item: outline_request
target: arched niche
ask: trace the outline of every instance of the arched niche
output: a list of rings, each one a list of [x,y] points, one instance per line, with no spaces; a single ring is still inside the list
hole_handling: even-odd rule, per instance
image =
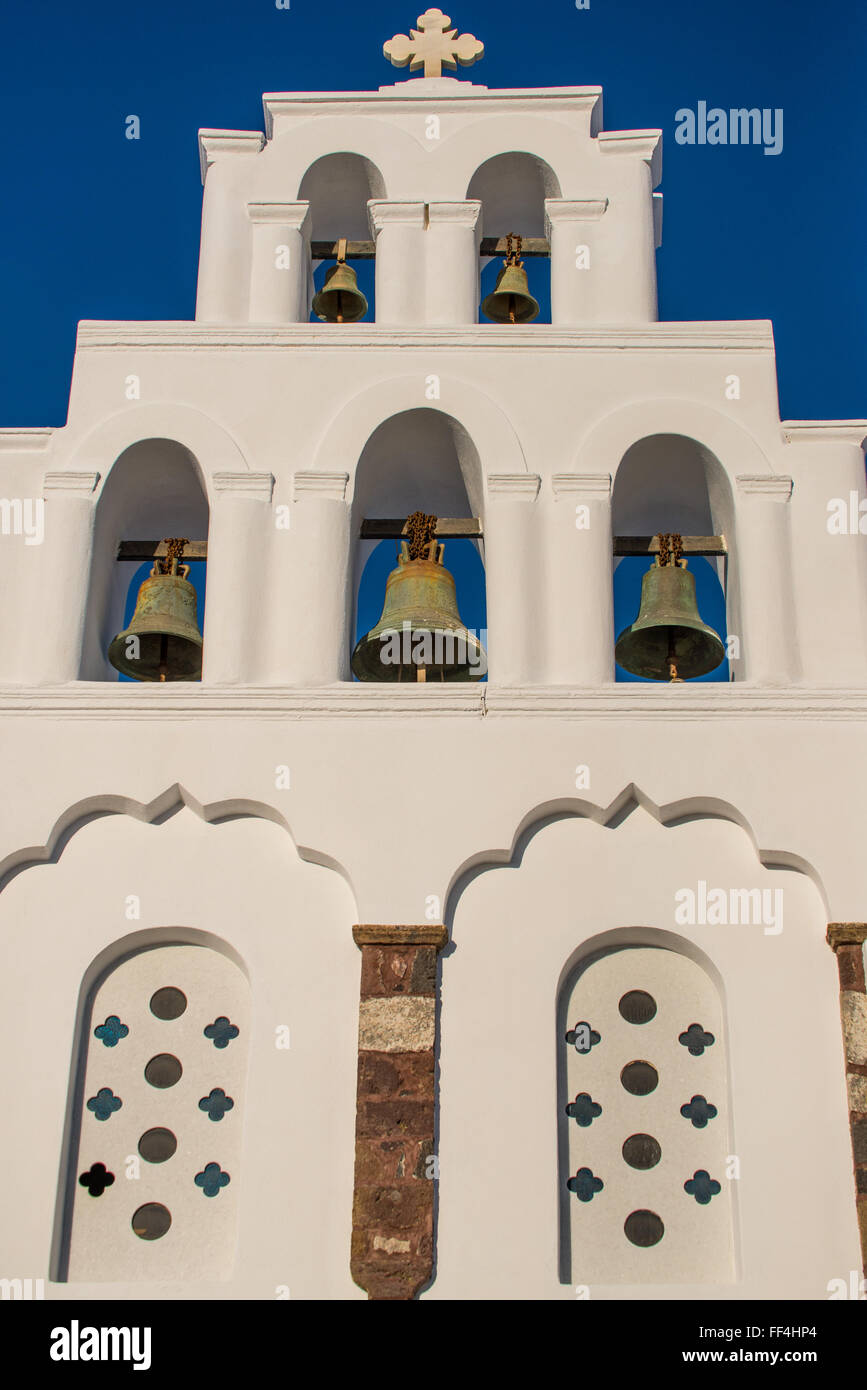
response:
[[[405,517],[417,510],[443,517],[467,517],[480,514],[482,479],[481,462],[475,446],[464,427],[452,417],[431,408],[417,408],[401,412],[382,422],[368,438],[357,464],[353,497],[351,534],[358,536],[363,519]],[[357,541],[348,628],[355,639],[360,619],[365,618],[364,632],[378,620],[384,592],[383,568],[390,569],[388,554],[396,557],[398,542]],[[466,615],[483,616],[485,611],[484,574],[477,560],[484,558],[480,541],[454,540],[445,542],[444,564],[449,570],[454,562],[474,587],[461,608],[462,585],[457,586],[458,604],[466,626],[476,629],[479,625]],[[461,551],[473,550],[477,558],[460,564]],[[365,616],[375,611],[369,624]]]
[[[80,674],[83,680],[118,680],[118,674],[107,660],[107,649],[114,636],[122,630],[131,590],[141,582],[142,573],[132,564],[115,560],[120,540],[160,540],[169,536],[185,536],[192,540],[208,540],[209,510],[198,461],[186,446],[170,438],[148,438],[129,445],[114,461],[98,499]],[[203,583],[204,563],[191,566],[190,582]],[[198,627],[203,628],[203,602],[199,598]]]
[[[482,237],[503,237],[512,232],[525,237],[545,237],[544,199],[561,197],[559,181],[549,164],[538,156],[524,152],[510,152],[496,155],[487,160],[473,173],[465,197],[482,201]],[[537,322],[550,322],[550,259],[533,257],[524,261],[530,291],[541,305]],[[481,301],[493,290],[502,261],[486,257],[482,259]]]
[[[732,535],[733,507],[730,483],[718,458],[698,440],[679,434],[660,433],[646,436],[632,443],[621,458],[615,477],[612,504],[612,535],[653,535],[660,532],[679,532],[684,535]],[[734,592],[729,588],[728,557],[689,557],[688,566],[695,576],[698,607],[703,620],[718,631],[724,642],[728,632],[739,632],[734,612]],[[643,557],[622,557],[614,559],[615,637],[638,616],[642,577],[649,565]],[[730,680],[728,660],[700,680],[710,681]],[[641,680],[617,667],[617,680]]]
[[[364,156],[346,151],[323,156],[312,164],[302,178],[297,199],[311,203],[311,241],[335,241],[340,238],[365,241],[370,239],[367,205],[368,200],[386,197],[385,183],[377,166]],[[368,300],[367,320],[375,317],[374,293],[374,266],[371,260],[349,260],[356,273],[359,288]],[[314,262],[314,293],[321,289],[325,276],[333,261]],[[311,318],[317,322],[316,315],[311,312]]]

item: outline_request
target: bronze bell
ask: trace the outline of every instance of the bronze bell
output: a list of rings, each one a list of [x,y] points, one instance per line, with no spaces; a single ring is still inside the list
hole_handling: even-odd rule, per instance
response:
[[[398,565],[387,578],[383,610],[379,622],[356,644],[351,661],[352,670],[359,680],[388,682],[429,680],[448,681],[479,680],[486,672],[486,656],[480,641],[464,627],[458,611],[454,578],[442,563],[444,547],[432,541],[426,558],[411,559],[406,542],[402,543]]]
[[[358,288],[356,273],[346,262],[346,239],[341,239],[338,243],[337,263],[328,270],[322,289],[315,295],[312,305],[313,311],[321,321],[341,323],[359,321],[368,310],[368,301]]]
[[[725,658],[724,645],[717,632],[702,621],[697,608],[694,576],[686,567],[686,562],[677,555],[672,563],[657,562],[643,575],[640,608],[636,621],[619,635],[615,648],[615,661],[630,673],[652,680],[681,681],[703,675],[715,669]]]
[[[507,254],[493,291],[482,303],[482,311],[490,319],[499,323],[525,323],[537,318],[541,307],[529,292],[527,276],[520,258],[521,237],[516,237],[517,251],[512,250],[513,233],[507,237]]]
[[[140,586],[132,619],[128,628],[113,638],[108,651],[109,662],[121,672],[139,681],[193,681],[201,679],[203,639],[197,623],[197,596],[195,588],[188,581],[189,565],[178,565],[177,555],[169,560],[169,572],[164,573],[156,560],[150,575]]]

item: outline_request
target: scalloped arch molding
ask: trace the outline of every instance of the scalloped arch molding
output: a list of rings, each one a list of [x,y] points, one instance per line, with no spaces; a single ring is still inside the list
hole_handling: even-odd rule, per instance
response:
[[[695,796],[659,805],[631,782],[605,807],[581,798],[561,798],[537,804],[519,822],[508,845],[477,852],[462,863],[450,879],[444,899],[446,906],[444,921],[450,922],[464,885],[487,867],[519,866],[528,842],[554,819],[582,818],[613,828],[639,808],[665,827],[674,827],[686,817],[727,820],[739,826],[750,840],[761,865],[784,867],[804,874],[814,883],[827,910],[827,898],[816,866],[792,851],[761,846],[754,828],[734,805],[713,797]],[[147,804],[122,794],[98,794],[75,802],[57,818],[44,844],[22,847],[0,860],[0,891],[24,869],[57,862],[70,839],[91,820],[106,815],[126,815],[145,823],[158,824],[186,808],[210,825],[241,817],[258,818],[272,822],[286,831],[299,858],[337,873],[355,893],[349,870],[326,852],[298,844],[287,819],[268,803],[244,798],[231,798],[206,804],[199,801],[181,784],[174,783]]]

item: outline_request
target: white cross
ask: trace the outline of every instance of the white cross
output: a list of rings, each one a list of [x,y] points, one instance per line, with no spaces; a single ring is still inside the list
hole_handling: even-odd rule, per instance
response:
[[[470,66],[484,55],[484,45],[471,34],[458,35],[457,29],[451,29],[451,19],[438,8],[431,8],[417,18],[418,30],[412,29],[409,36],[398,34],[384,44],[383,53],[395,67],[410,66],[410,72],[423,67],[425,78],[442,76],[442,66],[454,70],[459,62],[463,66]]]

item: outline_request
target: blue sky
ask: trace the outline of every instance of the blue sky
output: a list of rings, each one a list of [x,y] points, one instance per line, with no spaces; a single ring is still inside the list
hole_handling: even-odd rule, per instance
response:
[[[601,84],[606,128],[663,129],[664,243],[658,255],[661,319],[771,318],[775,328],[782,418],[842,418],[867,416],[867,275],[863,248],[867,183],[863,177],[866,124],[862,71],[867,42],[867,9],[862,0],[732,0],[711,7],[692,0],[592,0],[584,11],[571,0],[540,0],[532,7],[464,1],[449,8],[454,24],[485,41],[485,60],[460,74],[490,87]],[[1,24],[4,60],[0,100],[0,177],[4,194],[0,233],[0,296],[4,325],[0,383],[0,426],[64,424],[78,319],[192,319],[194,312],[201,196],[196,135],[200,127],[262,129],[262,91],[370,89],[408,76],[381,58],[382,41],[413,26],[419,9],[414,2],[371,6],[292,0],[287,11],[270,0],[151,0],[139,5],[90,0],[86,7],[46,0],[7,7]],[[711,106],[783,108],[784,150],[770,157],[760,147],[677,145],[674,113],[701,101]],[[141,140],[125,139],[125,117],[140,116]]]

